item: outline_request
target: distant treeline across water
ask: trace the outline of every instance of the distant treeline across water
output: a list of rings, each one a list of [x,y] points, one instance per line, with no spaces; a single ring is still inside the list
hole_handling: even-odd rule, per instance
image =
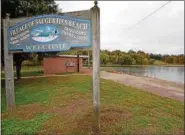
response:
[[[113,51],[105,50],[101,50],[100,57],[100,59],[101,65],[106,66],[111,66],[115,65],[119,66],[128,65],[183,65],[184,63],[184,54],[174,55],[170,55],[166,54],[166,55],[150,53],[146,53],[143,51],[135,51],[131,50],[127,52],[122,51],[118,50]],[[25,63],[29,63],[29,65],[40,65],[42,62],[43,58],[45,55],[50,56],[48,55],[55,56],[58,54],[63,54],[76,55],[77,53],[81,55],[88,55],[88,50],[82,50],[78,49],[78,50],[73,49],[71,50],[66,52],[54,53],[45,53],[33,54],[33,59],[28,61],[28,60],[23,63],[23,64],[28,65]],[[90,62],[91,66],[92,64],[92,50],[89,50]],[[88,63],[88,59],[85,59],[84,61],[84,65],[87,65]]]
[[[105,50],[101,50],[100,56],[102,65],[158,65],[173,64],[180,65],[184,64],[184,54],[174,55],[167,55],[169,54],[164,55],[160,54],[146,53],[143,51],[136,51],[130,50],[127,52],[122,51],[118,50],[113,51]],[[84,55],[88,55],[88,54],[87,50],[79,50],[73,51],[73,50],[64,54],[77,54],[77,52],[80,54]],[[92,50],[88,51],[90,52],[91,62],[92,64]]]
[[[149,53],[145,53],[144,51],[138,51],[136,52],[131,50],[127,52],[125,52],[118,50],[114,51],[102,50],[101,53],[101,63],[104,64],[112,64],[129,65],[156,65],[173,64],[184,64],[184,54],[178,55],[165,55]]]

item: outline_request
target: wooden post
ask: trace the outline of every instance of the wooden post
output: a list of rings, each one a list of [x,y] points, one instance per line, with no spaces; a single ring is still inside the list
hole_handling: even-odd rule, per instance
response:
[[[95,117],[93,126],[94,131],[98,134],[100,133],[100,10],[98,6],[97,5],[97,1],[95,1],[94,4],[95,4],[94,7],[91,8],[91,12],[92,28],[92,39],[93,57],[93,99],[94,111]]]
[[[77,52],[77,72],[80,72],[80,63],[79,60],[80,62],[79,57],[79,52]]]
[[[88,68],[90,68],[90,60],[89,49],[88,52]]]
[[[5,71],[5,83],[6,93],[6,97],[7,109],[8,111],[14,109],[15,107],[15,102],[14,85],[14,80],[13,63],[13,53],[9,53],[8,48],[8,28],[10,24],[9,16],[11,15],[7,14],[6,19],[3,20],[3,26],[4,36],[3,34],[4,38],[4,57],[5,69],[4,67]]]

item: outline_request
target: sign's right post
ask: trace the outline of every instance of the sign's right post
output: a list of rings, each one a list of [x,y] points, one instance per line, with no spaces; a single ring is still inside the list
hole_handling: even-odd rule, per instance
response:
[[[93,130],[97,133],[101,132],[100,131],[100,10],[98,6],[97,5],[97,1],[93,2],[95,3],[94,7],[91,8],[91,12],[92,28],[92,39],[93,57],[93,100],[94,110],[95,118],[93,124]]]

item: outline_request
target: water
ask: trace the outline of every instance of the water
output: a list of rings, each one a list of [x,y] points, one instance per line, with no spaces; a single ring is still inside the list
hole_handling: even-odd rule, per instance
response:
[[[157,66],[145,66],[147,67],[140,66],[136,67],[132,66],[128,66],[124,67],[108,67],[102,68],[106,70],[111,70],[112,72],[112,70],[121,72],[131,74],[142,76],[153,77],[151,78],[156,78],[169,81],[181,83],[184,83],[184,67],[173,67]]]

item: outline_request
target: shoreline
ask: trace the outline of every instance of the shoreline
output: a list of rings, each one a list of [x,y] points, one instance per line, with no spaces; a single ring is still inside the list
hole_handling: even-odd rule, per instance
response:
[[[181,101],[184,101],[184,84],[173,82],[168,81],[155,78],[139,76],[132,75],[123,73],[123,74],[113,72],[101,71],[101,78],[111,80],[125,85],[128,86],[134,87],[142,90],[147,91],[154,94],[164,97],[166,97]]]
[[[159,67],[157,66],[164,67],[184,67],[185,65],[102,65],[99,67]]]
[[[177,85],[181,85],[185,86],[185,84],[181,82],[177,82],[166,80],[161,79],[159,78],[155,78],[148,76],[137,75],[133,73],[129,73],[116,71],[106,70],[106,72],[108,72],[118,74],[122,74],[129,75],[137,77],[143,77],[154,80],[159,81],[166,83],[171,83]]]

